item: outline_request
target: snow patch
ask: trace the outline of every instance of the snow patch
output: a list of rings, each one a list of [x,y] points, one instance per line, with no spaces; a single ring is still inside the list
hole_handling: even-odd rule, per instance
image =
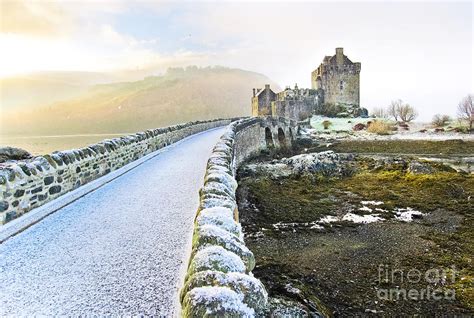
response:
[[[322,223],[326,224],[334,222],[337,222],[339,220],[336,216],[328,215],[324,217],[319,220],[318,223]]]
[[[205,270],[218,270],[224,272],[239,272],[244,273],[246,269],[245,265],[243,262],[236,254],[229,251],[220,246],[209,246],[197,252],[192,262],[191,267],[197,272]]]
[[[189,300],[193,311],[197,311],[196,314],[204,316],[225,315],[225,314],[234,315],[242,317],[255,317],[255,311],[243,303],[244,296],[234,291],[227,287],[216,287],[206,286],[204,287],[198,287],[191,290],[186,296]],[[201,307],[204,312],[200,312]]]
[[[344,221],[348,221],[356,223],[361,223],[366,224],[380,221],[384,220],[383,218],[379,217],[379,215],[378,214],[366,215],[357,215],[352,213],[348,213],[343,216],[342,220]]]
[[[397,208],[395,211],[396,216],[394,217],[398,220],[405,222],[409,222],[413,221],[413,218],[419,218],[425,215],[421,212],[413,209],[409,207],[405,208]]]
[[[373,211],[372,209],[366,206],[364,206],[360,208],[357,210],[364,211],[369,212],[369,213]]]
[[[366,205],[372,205],[376,206],[381,205],[385,202],[381,201],[361,201],[361,204]]]

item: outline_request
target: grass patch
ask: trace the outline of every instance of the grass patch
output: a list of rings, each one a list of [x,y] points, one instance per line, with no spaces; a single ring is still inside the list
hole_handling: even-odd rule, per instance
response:
[[[387,123],[383,121],[378,120],[374,120],[368,125],[367,130],[368,132],[373,133],[379,135],[389,135],[392,131],[392,126]]]
[[[459,154],[472,155],[474,152],[474,141],[456,140],[435,141],[421,140],[393,140],[365,141],[348,140],[332,144],[328,147],[324,146],[324,150],[333,150],[337,152],[350,153],[363,153],[396,154],[438,154],[446,155]]]

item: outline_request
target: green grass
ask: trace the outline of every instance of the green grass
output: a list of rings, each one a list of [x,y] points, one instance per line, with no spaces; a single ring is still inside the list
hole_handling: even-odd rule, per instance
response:
[[[395,154],[434,154],[438,155],[463,154],[470,155],[474,154],[474,141],[454,140],[437,141],[419,140],[379,140],[375,141],[363,140],[346,140],[340,142],[334,143],[328,147],[325,146],[321,149],[328,150],[333,150],[337,152],[350,153],[362,153]]]

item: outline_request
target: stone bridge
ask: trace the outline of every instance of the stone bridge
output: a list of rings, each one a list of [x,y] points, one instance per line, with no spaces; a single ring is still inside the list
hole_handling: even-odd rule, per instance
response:
[[[190,123],[152,130],[104,141],[81,149],[58,152],[28,160],[0,164],[0,273],[0,315],[113,315],[202,316],[205,312],[220,315],[254,316],[266,302],[266,292],[262,284],[250,274],[255,264],[252,252],[246,248],[237,215],[235,170],[241,162],[263,150],[290,147],[297,133],[297,123],[281,118],[246,118],[233,120],[226,119]]]

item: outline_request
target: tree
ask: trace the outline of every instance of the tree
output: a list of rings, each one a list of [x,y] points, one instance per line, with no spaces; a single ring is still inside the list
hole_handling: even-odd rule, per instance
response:
[[[399,110],[402,105],[403,105],[403,101],[400,99],[399,99],[391,102],[387,109],[388,116],[389,116],[393,117],[395,121],[398,121],[399,115]]]
[[[442,127],[451,120],[450,116],[446,115],[443,115],[437,114],[433,117],[432,121],[432,125],[436,127]]]
[[[458,117],[460,121],[467,121],[469,124],[469,130],[471,131],[473,130],[474,116],[474,95],[470,94],[468,95],[462,99],[458,106]]]
[[[387,112],[389,116],[393,117],[395,121],[398,121],[399,119],[404,122],[409,122],[415,119],[418,115],[417,111],[411,106],[409,104],[405,103],[400,99],[391,102],[387,109]]]
[[[409,122],[415,119],[418,115],[417,111],[413,107],[408,104],[403,104],[399,107],[398,112],[399,116],[402,121],[405,122]]]
[[[373,109],[371,113],[376,117],[379,118],[388,118],[389,116],[387,109],[381,107],[377,107]]]

